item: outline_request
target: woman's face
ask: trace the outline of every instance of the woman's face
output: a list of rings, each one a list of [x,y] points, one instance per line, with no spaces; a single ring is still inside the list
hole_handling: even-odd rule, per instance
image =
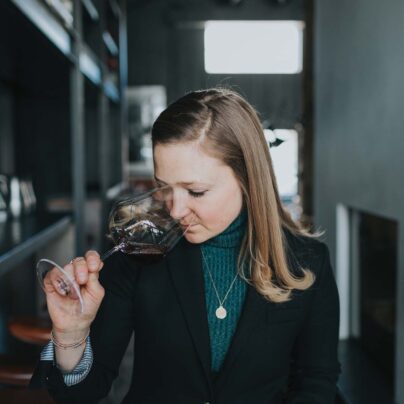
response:
[[[201,243],[219,234],[228,227],[241,211],[242,207],[242,191],[231,168],[225,165],[221,161],[206,154],[196,142],[182,142],[173,144],[157,144],[154,149],[154,160],[155,178],[158,185],[170,185],[173,189],[173,199],[168,204],[171,216],[180,220],[181,224],[185,225],[193,223],[184,236],[190,243]]]

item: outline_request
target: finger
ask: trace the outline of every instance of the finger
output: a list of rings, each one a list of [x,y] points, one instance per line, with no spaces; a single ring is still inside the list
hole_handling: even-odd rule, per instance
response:
[[[60,275],[60,271],[55,267],[51,268],[46,274],[43,279],[43,286],[46,293],[51,293],[56,291],[57,293],[62,294],[64,295],[63,291],[59,288],[59,284],[57,280],[58,279]]]
[[[92,272],[98,272],[102,267],[102,262],[99,255],[97,251],[91,250],[85,254],[85,258],[87,262],[89,271]]]
[[[63,279],[68,286],[66,289],[66,295],[70,298],[75,300],[79,299],[79,290],[80,288],[78,280],[75,274],[75,267],[73,263],[70,263],[64,267],[64,271],[69,275],[63,275]]]
[[[48,293],[56,292],[58,294],[62,296],[72,296],[72,286],[70,281],[68,277],[56,267],[53,267],[46,275],[44,279],[44,283],[45,291]],[[64,269],[67,273],[68,272],[72,273],[72,267],[70,264],[70,270],[67,265]]]
[[[82,257],[77,257],[79,258],[75,258],[72,262],[74,269],[74,276],[78,284],[82,285],[86,283],[88,280],[88,268],[86,260]]]
[[[100,283],[98,279],[98,277],[99,273],[97,272],[95,273],[89,273],[89,279],[86,285],[86,290],[87,292],[98,300],[102,299],[104,295],[104,289]]]

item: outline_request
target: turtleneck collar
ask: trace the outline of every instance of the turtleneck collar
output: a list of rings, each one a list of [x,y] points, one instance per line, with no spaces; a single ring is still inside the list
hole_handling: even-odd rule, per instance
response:
[[[204,246],[230,248],[238,247],[241,243],[245,232],[247,221],[248,216],[247,209],[243,209],[239,215],[223,232],[201,244]]]

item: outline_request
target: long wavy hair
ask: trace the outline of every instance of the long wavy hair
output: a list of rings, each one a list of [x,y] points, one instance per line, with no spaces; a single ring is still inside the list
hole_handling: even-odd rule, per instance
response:
[[[255,287],[257,291],[267,299],[274,302],[290,301],[292,289],[305,290],[314,283],[314,274],[308,269],[301,268],[301,275],[295,276],[288,268],[284,228],[293,234],[314,237],[308,231],[295,222],[283,207],[280,199],[268,146],[258,114],[255,110],[243,97],[233,90],[221,88],[213,88],[189,93],[170,105],[159,115],[152,128],[152,140],[153,148],[158,144],[174,144],[180,142],[199,141],[203,150],[211,156],[219,159],[233,170],[243,193],[243,201],[247,209],[248,215],[247,231],[243,239],[238,260],[239,275],[246,281]],[[247,267],[247,272],[240,269]]]

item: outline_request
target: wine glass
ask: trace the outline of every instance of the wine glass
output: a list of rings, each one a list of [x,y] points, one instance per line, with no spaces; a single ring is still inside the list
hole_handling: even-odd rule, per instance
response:
[[[114,205],[109,216],[108,228],[109,232],[108,236],[115,246],[100,256],[102,262],[117,251],[136,256],[140,260],[150,262],[164,257],[177,243],[187,231],[192,224],[192,220],[185,225],[181,224],[180,221],[170,216],[169,208],[172,204],[173,191],[170,186],[163,186],[142,194],[119,201]],[[45,292],[51,290],[56,290],[59,295],[78,301],[78,305],[65,305],[74,308],[76,315],[84,312],[84,302],[80,292],[80,288],[73,275],[51,260],[44,258],[37,262],[37,275],[40,283]],[[62,299],[58,299],[61,305]]]

